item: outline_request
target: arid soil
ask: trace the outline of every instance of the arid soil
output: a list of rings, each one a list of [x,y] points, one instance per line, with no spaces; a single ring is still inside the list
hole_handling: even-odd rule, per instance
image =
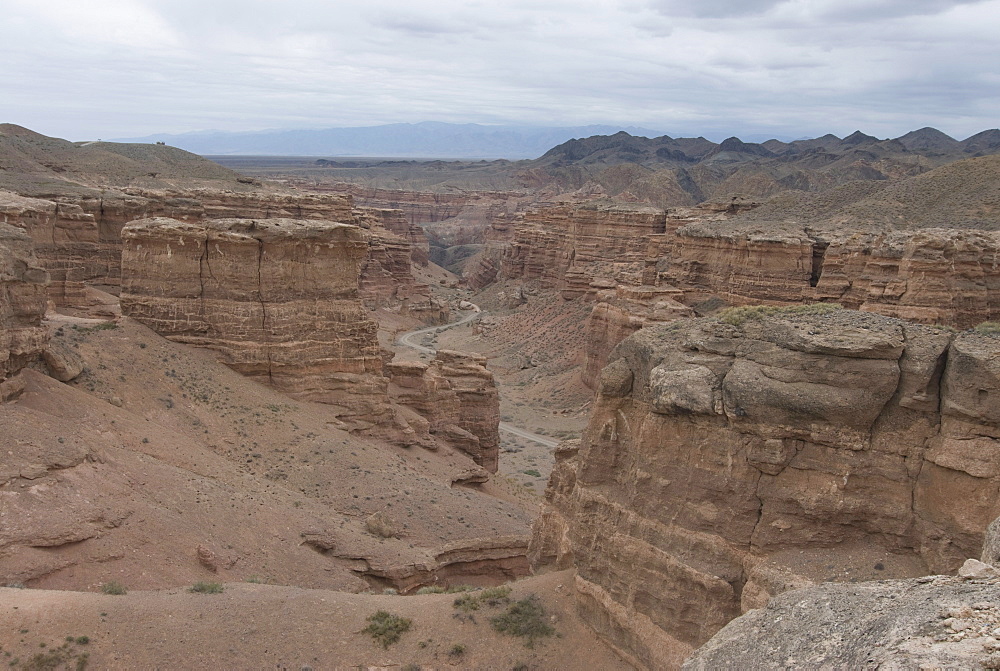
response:
[[[313,669],[319,670],[374,669],[594,669],[609,670],[629,668],[611,653],[575,615],[571,572],[566,571],[515,582],[510,599],[519,600],[534,595],[545,610],[543,621],[554,629],[554,635],[536,639],[532,648],[521,638],[498,633],[490,624],[490,618],[504,612],[510,605],[486,606],[468,613],[452,605],[461,594],[434,594],[414,596],[353,594],[330,590],[245,582],[225,582],[220,593],[191,593],[187,587],[150,591],[132,590],[117,596],[94,593],[0,588],[0,659],[11,668],[74,668],[85,654],[87,669]],[[412,620],[411,628],[394,644],[383,650],[365,631],[368,617],[381,610]],[[45,665],[58,655],[67,661],[62,665]]]

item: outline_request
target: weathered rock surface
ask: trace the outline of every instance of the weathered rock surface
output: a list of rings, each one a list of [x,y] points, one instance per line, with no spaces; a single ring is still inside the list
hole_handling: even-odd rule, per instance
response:
[[[41,324],[46,305],[46,286],[49,280],[48,273],[41,268],[33,253],[30,238],[21,230],[5,224],[0,224],[0,402],[17,395],[23,387],[18,374],[25,367],[40,357],[48,340],[47,332]]]
[[[594,278],[615,279],[623,273],[634,277],[639,275],[646,255],[647,236],[664,232],[666,217],[663,211],[648,207],[616,205],[564,204],[538,209],[525,215],[523,222],[515,224],[514,240],[504,253],[499,272],[500,279],[537,279],[542,288],[554,288],[562,290],[564,298],[572,298],[585,294]]]
[[[995,358],[1000,357],[1000,340],[968,333],[958,335],[873,314],[841,310],[824,315],[780,314],[735,325],[707,319],[648,326],[619,344],[602,373],[594,412],[579,449],[560,450],[530,550],[534,567],[576,565],[581,612],[597,631],[642,667],[673,666],[742,611],[764,605],[772,595],[817,581],[911,576],[955,570],[968,556],[979,556],[985,527],[1000,511],[1000,433]]]
[[[475,462],[491,473],[497,472],[499,451],[499,393],[492,374],[485,366],[485,357],[439,349],[430,364],[406,361],[392,362],[386,366],[391,382],[393,400],[408,407],[413,414],[408,413],[407,424],[416,431],[418,439],[426,443],[432,435],[471,456]]]
[[[756,669],[933,668],[995,668],[1000,650],[996,630],[1000,625],[1000,578],[971,580],[945,576],[855,584],[828,584],[782,594],[762,609],[751,611],[726,626],[687,660],[683,669],[752,668]]]
[[[964,328],[1000,317],[1000,271],[994,261],[1000,254],[1000,236],[997,232],[932,228],[917,231],[869,232],[861,230],[822,234],[784,225],[746,227],[711,223],[680,228],[669,246],[669,281],[687,290],[692,299],[717,296],[732,304],[832,301],[848,307],[926,323],[941,324]]]
[[[361,229],[351,225],[313,220],[269,219],[220,219],[191,223],[165,218],[134,221],[123,229],[122,312],[172,340],[219,351],[224,362],[243,374],[269,384],[296,397],[342,406],[345,415],[362,422],[382,422],[388,408],[380,348],[375,337],[376,323],[369,318],[358,297],[359,268],[369,249]]]
[[[650,324],[672,321],[679,318],[694,316],[694,310],[678,301],[684,293],[670,286],[637,286],[619,285],[613,290],[605,290],[598,293],[597,301],[586,323],[586,339],[585,362],[581,377],[588,387],[596,388],[600,372],[605,366],[611,352],[617,344],[633,333]]]
[[[59,305],[77,306],[85,302],[85,284],[119,285],[123,226],[130,221],[159,217],[167,217],[188,222],[227,218],[271,219],[276,218],[314,219],[358,225],[365,230],[370,249],[362,268],[362,296],[369,305],[397,305],[430,323],[446,320],[448,314],[430,295],[428,287],[415,282],[410,264],[427,265],[428,243],[420,228],[408,223],[400,210],[354,208],[350,196],[341,194],[288,194],[265,192],[250,193],[204,189],[136,191],[108,192],[101,196],[64,196],[54,200],[22,197],[8,192],[0,192],[0,216],[4,222],[23,228],[31,235],[40,261],[52,276],[48,296]]]

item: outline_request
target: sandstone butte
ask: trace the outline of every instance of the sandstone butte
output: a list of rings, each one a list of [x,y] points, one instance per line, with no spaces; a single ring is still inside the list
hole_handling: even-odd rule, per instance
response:
[[[788,590],[830,580],[897,578],[954,572],[966,558],[980,555],[984,530],[999,513],[997,491],[1000,480],[1000,340],[968,332],[960,334],[868,313],[837,309],[819,315],[786,310],[764,318],[683,320],[644,328],[618,345],[603,372],[592,416],[581,441],[561,447],[529,553],[535,569],[576,566],[579,609],[591,626],[641,668],[673,668],[730,620]]]
[[[130,221],[164,216],[187,222],[236,217],[313,219],[354,224],[364,229],[369,252],[362,266],[362,297],[372,306],[394,305],[430,323],[446,321],[447,310],[430,298],[428,287],[417,282],[410,271],[410,264],[427,265],[428,241],[420,228],[408,222],[401,211],[383,208],[355,208],[350,195],[330,194],[244,193],[216,189],[202,188],[167,190],[125,189],[94,195],[59,196],[52,199],[30,198],[0,190],[0,221],[25,229],[32,238],[38,259],[50,274],[49,298],[61,307],[79,306],[86,301],[84,287],[89,284],[116,287],[120,278],[121,228]]]
[[[497,472],[499,401],[495,383],[482,358],[455,352],[439,352],[431,364],[383,365],[389,356],[378,346],[377,327],[359,297],[362,266],[370,256],[371,246],[358,226],[310,219],[211,219],[191,224],[166,217],[134,221],[123,227],[121,313],[144,324],[170,340],[217,351],[223,362],[247,377],[261,381],[296,398],[321,402],[339,408],[340,418],[356,431],[372,432],[406,444],[434,445],[437,438],[470,455],[476,463],[491,472]],[[389,372],[394,383],[392,396],[408,409],[390,403]]]

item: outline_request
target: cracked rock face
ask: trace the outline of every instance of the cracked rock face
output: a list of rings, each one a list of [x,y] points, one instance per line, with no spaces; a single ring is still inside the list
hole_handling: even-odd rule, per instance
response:
[[[17,395],[22,387],[18,374],[27,365],[40,357],[48,339],[46,331],[41,324],[46,308],[46,288],[49,280],[47,272],[40,268],[32,250],[30,238],[21,230],[0,222],[0,402]]]
[[[985,528],[1000,512],[1000,386],[993,371],[1000,356],[1000,340],[969,333],[958,334],[869,313],[840,310],[824,315],[780,315],[733,325],[706,318],[648,326],[619,344],[599,379],[600,392],[579,448],[560,450],[530,552],[535,568],[576,565],[579,610],[595,629],[638,665],[653,669],[679,665],[683,658],[741,612],[763,606],[775,594],[818,582],[912,577],[930,572],[953,572],[969,556],[979,556]]]
[[[825,585],[781,595],[764,609],[755,610],[731,622],[686,662],[683,669],[751,668],[756,669],[808,668],[813,669],[881,668],[993,668],[1000,659],[997,630],[1000,625],[1000,578],[972,580],[943,576],[907,580],[883,581],[854,585]]]
[[[134,221],[123,228],[122,283],[121,303],[123,314],[136,319],[171,340],[218,351],[226,364],[243,374],[295,396],[343,407],[343,416],[360,424],[380,424],[387,409],[386,385],[376,333],[377,323],[369,318],[358,297],[359,269],[368,247],[362,230],[354,226],[315,220],[275,219],[221,219],[189,223],[167,218]]]

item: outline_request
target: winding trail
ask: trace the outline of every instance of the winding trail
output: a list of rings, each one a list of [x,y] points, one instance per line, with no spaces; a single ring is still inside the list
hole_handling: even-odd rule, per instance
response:
[[[437,353],[435,349],[414,343],[412,339],[426,334],[439,333],[452,328],[463,325],[480,317],[485,313],[477,306],[472,303],[472,312],[457,321],[446,324],[419,329],[405,333],[398,338],[397,343],[422,353],[431,354]],[[500,430],[550,448],[558,447],[559,442],[501,421],[498,426]]]

